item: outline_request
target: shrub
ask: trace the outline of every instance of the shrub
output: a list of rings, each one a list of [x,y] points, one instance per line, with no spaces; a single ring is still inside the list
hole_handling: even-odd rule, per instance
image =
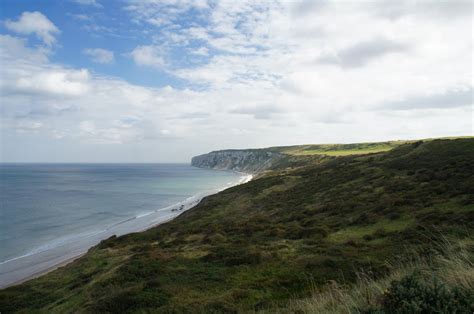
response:
[[[117,236],[115,235],[113,235],[107,239],[101,241],[98,246],[100,249],[111,248],[112,248],[117,244],[115,240],[117,239]]]
[[[388,214],[388,219],[392,220],[396,220],[400,218],[401,217],[400,213],[396,212],[391,212],[393,213]]]
[[[366,241],[370,241],[374,239],[375,238],[371,235],[367,234],[363,236],[363,239]]]
[[[168,303],[169,296],[160,290],[146,291],[137,291],[135,290],[131,291],[123,290],[110,296],[108,296],[103,299],[94,306],[88,310],[95,312],[121,313],[130,311],[137,308],[151,308],[156,309]]]
[[[203,257],[203,261],[208,262],[220,262],[227,266],[234,266],[247,264],[248,265],[254,265],[259,264],[262,260],[262,255],[259,251],[254,249],[236,248],[231,247],[227,246],[218,246],[209,254]]]
[[[445,285],[435,278],[430,281],[425,282],[418,274],[414,273],[398,281],[393,281],[388,289],[384,294],[382,298],[382,306],[381,310],[375,311],[369,311],[369,313],[450,313],[472,313],[474,310],[474,292],[456,287],[451,289],[447,288]]]
[[[374,237],[379,238],[385,237],[387,234],[386,230],[384,228],[380,228],[376,230],[373,235]]]

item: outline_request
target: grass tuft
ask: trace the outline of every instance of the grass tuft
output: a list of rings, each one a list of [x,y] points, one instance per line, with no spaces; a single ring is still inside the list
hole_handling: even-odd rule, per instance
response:
[[[468,250],[462,242],[453,243],[444,238],[433,247],[437,251],[433,254],[427,255],[425,251],[421,251],[410,254],[411,259],[392,263],[389,267],[393,270],[387,275],[381,278],[374,279],[372,274],[364,272],[359,272],[357,282],[352,285],[341,284],[336,281],[331,281],[323,288],[315,288],[311,297],[300,299],[291,300],[287,308],[280,312],[307,313],[384,313],[384,303],[395,285],[416,278],[425,285],[434,289],[433,286],[442,287],[447,291],[446,295],[453,299],[451,292],[461,291],[462,301],[474,301],[474,265],[473,252]],[[425,301],[431,306],[436,307],[432,299]],[[470,310],[474,312],[474,304],[469,304]],[[442,310],[438,313],[452,313]],[[405,302],[410,302],[410,298],[405,298]],[[400,310],[398,313],[412,312]]]

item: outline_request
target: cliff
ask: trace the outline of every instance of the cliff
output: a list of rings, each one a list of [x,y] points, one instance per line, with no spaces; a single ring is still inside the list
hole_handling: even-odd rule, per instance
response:
[[[271,167],[276,161],[281,159],[284,155],[280,153],[263,149],[253,149],[251,150],[229,150],[215,151],[205,154],[193,157],[191,163],[192,166],[203,168],[240,171],[250,173],[258,173]]]

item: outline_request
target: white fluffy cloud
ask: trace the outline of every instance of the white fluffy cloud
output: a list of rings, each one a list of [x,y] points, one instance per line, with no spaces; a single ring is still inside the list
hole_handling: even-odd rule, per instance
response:
[[[179,67],[171,73],[196,84],[208,85],[211,89],[236,88],[243,85],[250,89],[257,85],[261,92],[257,97],[263,97],[271,88],[274,95],[281,94],[280,87],[291,93],[284,96],[295,108],[295,103],[304,104],[307,110],[310,103],[318,103],[318,107],[329,108],[355,106],[367,108],[407,96],[431,94],[441,91],[457,90],[471,85],[472,72],[471,67],[472,37],[470,32],[472,17],[469,2],[458,1],[454,8],[443,3],[417,4],[407,1],[396,3],[363,3],[299,1],[295,2],[257,2],[249,1],[208,3],[197,6],[193,3],[168,1],[160,2],[134,0],[128,8],[137,20],[154,25],[150,19],[162,20],[157,36],[165,46],[173,46],[176,37],[181,38],[180,45],[191,43],[190,58],[198,52],[209,52],[209,46],[214,50],[208,61],[191,67]],[[190,24],[189,28],[176,22],[181,14],[190,9],[199,11],[208,21],[205,25]],[[147,47],[147,55],[157,56],[160,65],[164,63],[162,54],[157,54],[155,49]],[[384,7],[390,4],[389,10]]]
[[[56,42],[55,36],[60,32],[58,28],[45,16],[41,13],[36,11],[34,12],[23,12],[20,17],[16,21],[8,20],[5,23],[5,25],[8,29],[20,34],[26,34],[24,35],[34,34],[42,40],[46,45],[50,46]]]
[[[83,53],[90,57],[91,58],[93,62],[104,64],[108,64],[113,63],[115,59],[114,56],[114,52],[106,49],[98,48],[88,48],[83,50]]]
[[[161,68],[165,66],[165,61],[163,57],[159,54],[160,49],[158,46],[137,46],[130,54],[136,64],[142,66],[148,66],[157,68]]]
[[[89,91],[90,87],[89,85],[90,75],[89,71],[85,69],[73,69],[55,65],[49,64],[46,51],[40,49],[36,50],[27,48],[24,40],[6,35],[0,35],[0,55],[2,59],[2,64],[7,65],[3,69],[0,78],[0,87],[4,93],[5,102],[9,102],[10,97],[19,96],[56,97],[74,97],[83,95]]]
[[[89,90],[88,82],[89,74],[86,69],[78,70],[58,69],[52,68],[39,72],[35,73],[31,76],[24,76],[18,77],[13,83],[12,90],[13,90],[19,93],[46,94],[68,96],[75,96],[82,95]]]
[[[286,2],[266,1],[211,2],[201,1],[147,1],[133,0],[125,7],[136,25],[142,25],[149,42],[141,41],[129,54],[139,69],[150,68],[162,71],[183,81],[186,87],[149,88],[128,83],[124,80],[98,75],[89,70],[72,68],[52,62],[42,50],[29,48],[26,41],[12,36],[0,36],[0,50],[5,68],[0,79],[3,128],[10,130],[12,140],[29,135],[59,141],[72,152],[68,160],[78,160],[76,146],[88,154],[82,159],[109,161],[125,155],[120,161],[178,161],[187,161],[192,155],[215,149],[315,143],[368,141],[473,134],[472,105],[472,3],[458,1],[454,7],[441,3],[408,2],[359,3],[315,1]],[[191,11],[206,23],[181,23],[180,18]],[[172,52],[177,50],[187,62],[181,63]]]
[[[139,129],[132,128],[131,126],[124,124],[120,121],[115,121],[114,125],[110,127],[97,127],[95,123],[91,121],[83,121],[79,124],[80,136],[97,143],[114,144],[121,144],[128,143],[135,140],[141,140],[143,135],[141,134]]]
[[[205,112],[211,112],[211,118],[224,117],[231,126],[220,131],[235,139],[234,134],[253,134],[254,146],[288,143],[357,141],[437,136],[455,134],[472,134],[472,97],[465,97],[472,89],[472,2],[458,1],[452,5],[444,3],[401,1],[370,2],[286,1],[200,2],[148,1],[132,0],[127,8],[136,21],[154,26],[162,47],[189,47],[189,58],[207,56],[207,61],[184,67],[174,64],[172,74],[205,88],[202,98],[207,100]],[[187,11],[198,12],[207,23],[183,25],[179,19]],[[455,126],[442,122],[453,119],[461,122]],[[199,126],[200,131],[204,132],[205,127]],[[234,146],[244,146],[237,141]],[[219,123],[214,121],[217,131]]]

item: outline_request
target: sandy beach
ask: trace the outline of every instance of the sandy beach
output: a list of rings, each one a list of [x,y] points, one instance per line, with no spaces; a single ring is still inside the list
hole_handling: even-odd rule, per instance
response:
[[[248,174],[240,173],[241,177],[239,181],[217,189],[211,193],[204,193],[195,195],[175,204],[141,215],[136,216],[92,234],[87,234],[73,242],[53,247],[37,252],[14,258],[0,263],[0,288],[16,285],[45,274],[68,264],[84,255],[90,248],[96,245],[101,241],[114,235],[119,236],[129,233],[143,231],[167,222],[177,217],[186,211],[195,206],[205,197],[226,189],[232,186],[245,183],[251,180],[253,176]]]

